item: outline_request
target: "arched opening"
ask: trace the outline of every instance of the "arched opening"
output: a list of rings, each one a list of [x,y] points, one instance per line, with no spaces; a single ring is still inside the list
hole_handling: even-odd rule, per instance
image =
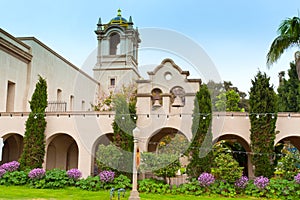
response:
[[[110,35],[109,43],[110,47],[109,45],[110,49],[110,55],[116,55],[119,49],[118,47],[120,43],[120,35],[117,33],[115,32]]]
[[[109,133],[101,136],[96,140],[93,146],[92,153],[93,151],[92,160],[91,158],[92,162],[91,168],[92,167],[91,171],[94,176],[98,175],[100,171],[100,169],[97,163],[96,157],[99,145],[101,145],[101,144],[106,146],[110,144],[113,140],[113,133]]]
[[[276,145],[277,146],[280,144],[289,143],[291,144],[299,150],[300,150],[300,137],[296,136],[291,136],[284,138],[279,141]]]
[[[47,148],[46,163],[46,169],[50,169],[57,168],[67,170],[74,168],[78,168],[78,147],[76,141],[70,136],[66,134],[57,134],[48,139],[51,141],[48,146]]]
[[[158,108],[162,106],[163,105],[162,96],[161,97],[162,92],[161,89],[157,88],[155,88],[151,91],[152,97],[151,95],[152,104],[152,108]]]
[[[227,146],[231,148],[233,155],[233,156],[238,162],[241,167],[245,167],[244,168],[243,174],[249,177],[253,177],[253,169],[249,152],[251,152],[251,149],[249,145],[246,140],[236,135],[232,134],[227,134],[218,138],[218,141],[215,142],[223,141],[221,140],[225,141]]]
[[[181,153],[185,153],[184,152],[188,146],[188,140],[184,134],[178,130],[173,128],[164,128],[162,129],[161,129],[157,132],[153,134],[149,140],[148,145],[148,152],[157,152],[162,148],[168,144],[169,147],[172,148],[182,151]],[[171,151],[172,151],[172,149],[168,149]]]
[[[20,157],[23,150],[23,138],[21,135],[17,134],[10,134],[3,136],[4,144],[2,151],[2,160],[0,163],[1,164],[12,161],[17,161]]]
[[[183,88],[179,86],[175,86],[177,87],[173,87],[170,92],[171,94],[171,98],[170,102],[172,107],[183,107],[185,104],[185,92]]]
[[[281,178],[288,180],[293,180],[294,178],[297,174],[299,170],[300,166],[300,137],[298,136],[290,136],[284,138],[277,142],[275,146],[275,155],[273,155],[274,163],[276,167],[275,175]]]

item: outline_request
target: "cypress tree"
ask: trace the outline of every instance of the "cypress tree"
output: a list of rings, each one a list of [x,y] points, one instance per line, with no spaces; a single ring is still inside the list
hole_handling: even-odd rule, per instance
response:
[[[134,101],[127,102],[126,97],[122,94],[116,94],[116,95],[113,99],[113,101],[115,109],[115,116],[113,124],[113,130],[114,132],[113,141],[116,146],[126,151],[133,152],[133,137],[132,132],[133,130],[136,126],[136,103],[135,99]]]
[[[36,87],[31,99],[30,103],[30,107],[31,111],[25,125],[26,127],[25,134],[23,142],[24,145],[20,160],[20,167],[22,170],[29,169],[37,168],[41,168],[44,161],[45,149],[45,134],[44,134],[46,127],[46,122],[44,113],[47,106],[47,85],[46,80],[39,76],[39,80],[36,85]]]
[[[200,88],[196,95],[194,102],[193,119],[192,128],[193,140],[189,149],[190,155],[191,155],[190,162],[187,167],[187,174],[192,178],[196,178],[203,172],[210,172],[213,160],[213,155],[211,150],[212,146],[212,133],[211,129],[212,117],[212,107],[210,94],[207,85],[203,84]]]
[[[277,96],[269,82],[270,78],[264,73],[263,75],[260,70],[252,82],[252,86],[250,89],[250,96],[249,100],[250,110],[251,116],[250,114],[251,132],[250,136],[251,142],[251,149],[254,154],[252,157],[252,163],[255,167],[255,176],[259,176],[272,177],[274,170],[273,159],[272,161],[274,150],[274,142],[276,135],[275,130],[276,126],[277,114]]]
[[[299,112],[300,110],[300,82],[298,78],[297,71],[295,63],[290,63],[290,68],[288,71],[289,78],[288,80],[284,79],[280,86],[278,88],[278,111],[281,112]]]

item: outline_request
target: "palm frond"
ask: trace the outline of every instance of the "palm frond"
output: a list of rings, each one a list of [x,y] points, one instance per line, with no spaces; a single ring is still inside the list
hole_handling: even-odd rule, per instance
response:
[[[277,62],[277,61],[284,52],[287,49],[291,47],[296,46],[300,47],[300,18],[298,17],[294,17],[292,18],[288,18],[282,21],[277,31],[279,35],[273,42],[267,55],[267,67],[269,68],[273,63]]]
[[[287,36],[278,36],[273,42],[271,45],[270,49],[267,55],[267,67],[269,68],[272,64],[277,62],[277,61],[286,49],[293,46],[298,44],[297,43],[295,44],[294,39],[291,38]]]

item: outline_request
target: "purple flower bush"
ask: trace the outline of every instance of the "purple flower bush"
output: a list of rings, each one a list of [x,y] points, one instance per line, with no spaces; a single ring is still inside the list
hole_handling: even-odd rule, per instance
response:
[[[41,168],[37,168],[33,169],[29,172],[28,177],[33,180],[35,180],[43,178],[45,175],[45,170]]]
[[[6,172],[7,171],[1,168],[0,169],[0,178],[2,178],[2,177]]]
[[[261,177],[257,177],[254,181],[254,184],[257,188],[262,190],[263,189],[269,184],[269,179],[267,177],[259,176]]]
[[[18,170],[18,169],[20,165],[20,163],[16,161],[12,161],[12,162],[5,163],[0,166],[0,169],[4,169],[6,171],[12,172]]]
[[[69,177],[71,179],[77,180],[81,178],[82,174],[79,169],[74,168],[67,171],[68,178]]]
[[[300,173],[298,173],[295,177],[294,175],[294,179],[297,184],[300,184]]]
[[[215,179],[213,175],[209,173],[204,172],[204,173],[201,174],[198,178],[199,184],[204,187],[206,187],[214,183]]]
[[[242,176],[242,177],[236,180],[235,185],[237,188],[244,189],[247,185],[249,180],[248,177],[244,176]]]
[[[112,182],[114,179],[115,173],[112,171],[108,171],[104,170],[106,171],[101,171],[99,175],[100,176],[100,180],[105,183],[110,182]]]

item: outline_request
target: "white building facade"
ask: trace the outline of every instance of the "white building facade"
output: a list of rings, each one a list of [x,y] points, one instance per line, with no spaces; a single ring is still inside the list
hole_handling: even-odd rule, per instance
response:
[[[120,10],[117,16],[106,24],[102,24],[100,18],[95,31],[98,45],[97,61],[93,67],[94,75],[90,76],[34,37],[26,37],[16,38],[0,28],[0,136],[4,142],[2,154],[2,163],[14,160],[18,160],[22,152],[26,120],[30,111],[29,102],[34,91],[39,75],[46,79],[48,87],[48,106],[46,112],[47,127],[45,132],[46,140],[46,151],[44,169],[58,168],[65,169],[77,168],[82,171],[84,178],[94,173],[95,152],[99,144],[108,144],[112,137],[113,130],[112,125],[114,116],[114,112],[95,112],[91,105],[96,104],[101,95],[117,91],[120,86],[137,83],[137,125],[141,131],[139,138],[139,147],[141,151],[155,151],[160,140],[168,134],[182,134],[190,141],[192,140],[191,127],[195,94],[201,88],[201,79],[188,79],[189,72],[185,71],[175,64],[172,59],[164,59],[152,72],[148,72],[149,79],[141,79],[138,69],[138,47],[141,40],[137,29],[133,27],[132,18],[126,19],[122,17]],[[250,122],[245,113],[222,113],[213,115],[213,134],[214,142],[221,139],[234,140],[242,144],[246,151],[250,153]],[[279,132],[275,142],[289,141],[299,148],[300,140],[299,114],[292,114],[289,119],[286,113],[280,113],[276,125]],[[252,177],[252,166],[248,155],[248,174]]]

